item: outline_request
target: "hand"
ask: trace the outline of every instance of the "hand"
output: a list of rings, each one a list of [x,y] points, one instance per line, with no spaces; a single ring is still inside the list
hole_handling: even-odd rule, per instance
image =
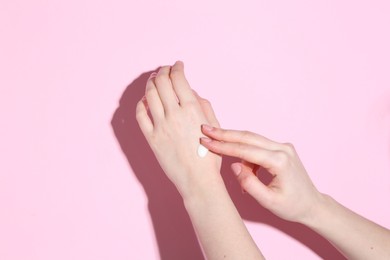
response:
[[[260,204],[281,218],[292,221],[303,222],[306,218],[310,218],[314,208],[322,198],[322,194],[318,192],[309,177],[294,148],[291,144],[284,144],[275,142],[257,134],[246,131],[225,130],[220,128],[203,125],[202,128],[203,133],[211,138],[201,138],[201,143],[211,151],[217,154],[228,155],[242,159],[242,163],[236,163],[232,164],[232,170],[236,175],[241,187],[257,200]],[[266,186],[258,179],[254,173],[259,166],[265,168],[273,177],[272,181]]]
[[[158,161],[160,165],[168,177],[175,185],[182,195],[198,184],[206,182],[211,178],[216,177],[210,171],[219,173],[221,165],[221,157],[215,154],[209,152],[204,158],[200,158],[196,152],[200,143],[199,138],[203,135],[201,131],[201,124],[209,124],[218,127],[219,125],[212,108],[208,101],[198,96],[191,88],[184,75],[184,64],[179,61],[172,66],[167,66],[161,67],[158,73],[152,73],[146,84],[145,97],[137,103],[136,116],[139,125]]]

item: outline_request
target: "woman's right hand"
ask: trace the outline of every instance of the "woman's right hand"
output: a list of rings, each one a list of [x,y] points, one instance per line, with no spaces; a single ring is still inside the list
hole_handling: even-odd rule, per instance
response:
[[[227,130],[206,125],[202,125],[202,132],[210,138],[201,138],[201,143],[211,151],[218,154],[226,155],[236,157],[242,159],[242,163],[233,163],[231,167],[243,189],[257,200],[261,205],[280,217],[287,220],[303,223],[314,216],[315,208],[320,205],[324,198],[322,194],[316,189],[309,177],[293,145],[289,144],[276,142],[254,133],[246,131]],[[273,177],[272,181],[267,185],[263,184],[254,173],[259,166],[265,168]]]

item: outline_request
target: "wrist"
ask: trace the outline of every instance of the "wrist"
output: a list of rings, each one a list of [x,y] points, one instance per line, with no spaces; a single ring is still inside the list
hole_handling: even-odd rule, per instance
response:
[[[326,217],[327,212],[328,213],[329,213],[331,205],[334,201],[332,197],[328,195],[323,193],[319,193],[316,201],[310,210],[305,218],[300,221],[300,223],[305,225],[313,229],[315,229],[318,225],[319,227]]]
[[[222,177],[220,180],[216,180],[201,184],[202,185],[193,185],[193,187],[190,191],[188,189],[186,194],[182,195],[184,206],[187,212],[192,219],[194,216],[203,215],[208,215],[212,212],[214,212],[226,209],[227,205],[233,205],[233,203],[223,181]]]
[[[224,182],[220,173],[218,169],[208,170],[202,170],[198,169],[191,172],[190,175],[191,177],[186,179],[186,182],[176,186],[184,202],[191,200],[197,199],[201,199],[205,196],[213,192],[213,190],[220,189],[221,187],[225,188]]]

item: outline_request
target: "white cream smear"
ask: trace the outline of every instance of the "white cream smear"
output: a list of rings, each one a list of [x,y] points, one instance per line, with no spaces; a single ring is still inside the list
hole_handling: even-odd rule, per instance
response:
[[[206,156],[209,150],[201,144],[199,144],[197,152],[199,157],[203,158],[204,157]]]

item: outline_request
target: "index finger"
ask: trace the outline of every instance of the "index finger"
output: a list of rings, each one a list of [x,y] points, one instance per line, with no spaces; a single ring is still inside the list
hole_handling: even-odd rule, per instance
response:
[[[243,143],[256,146],[259,146],[269,150],[282,150],[282,145],[265,137],[249,131],[229,130],[224,129],[210,126],[206,125],[202,125],[202,132],[213,139],[226,142],[236,142]]]
[[[171,67],[170,76],[173,87],[181,105],[185,104],[186,103],[193,102],[197,101],[197,100],[185,76],[184,71],[184,64],[182,61],[178,61]]]
[[[222,142],[203,137],[200,139],[200,143],[211,151],[215,153],[239,158],[254,164],[259,165],[267,169],[270,173],[274,173],[274,171],[277,167],[277,162],[275,156],[276,151],[271,151],[267,149],[260,147],[248,144],[242,143],[226,142]]]

